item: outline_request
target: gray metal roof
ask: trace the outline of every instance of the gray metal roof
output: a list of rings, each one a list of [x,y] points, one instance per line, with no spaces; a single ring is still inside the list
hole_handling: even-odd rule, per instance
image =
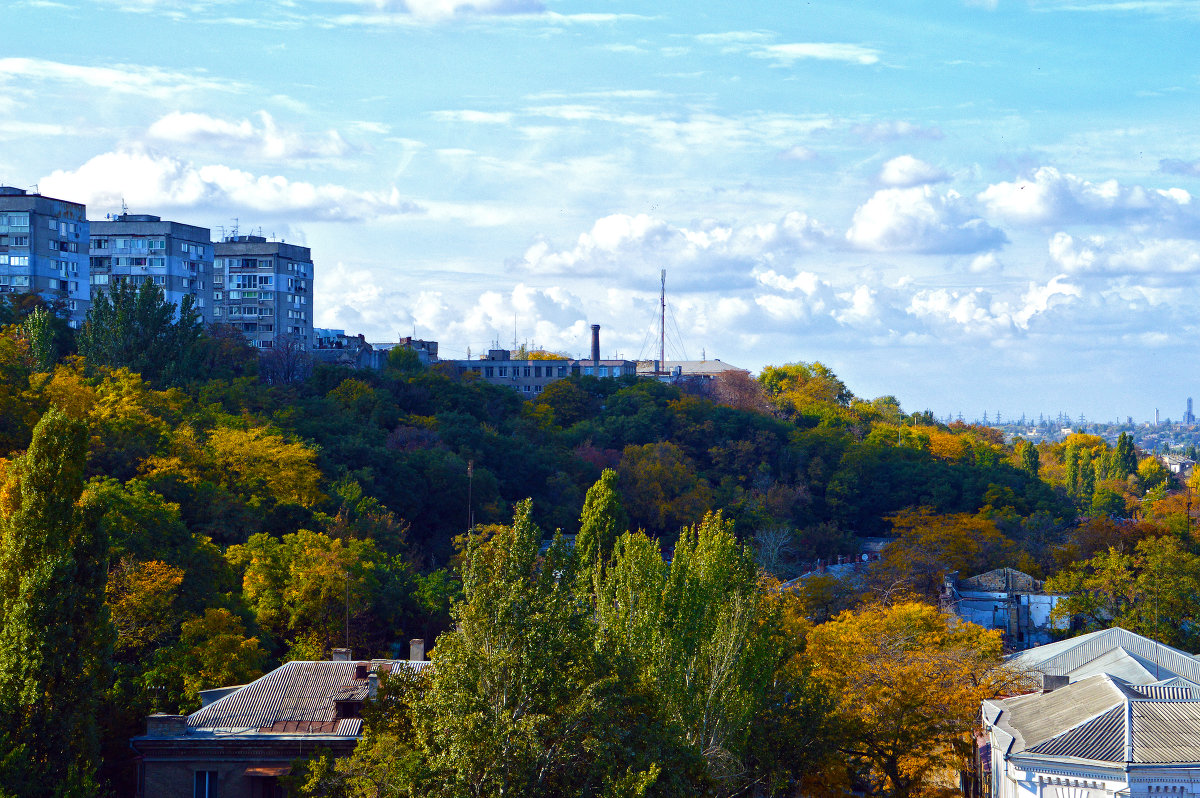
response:
[[[1111,764],[1133,765],[1178,764],[1200,765],[1200,700],[1189,686],[1175,685],[1132,686],[1110,675],[1097,675],[1044,694],[1034,694],[985,703],[984,717],[999,733],[996,738],[1011,741],[1005,754],[1056,760],[1083,760]]]
[[[346,697],[346,687],[356,694],[367,687],[367,679],[355,679],[356,671],[361,664],[370,672],[384,673],[403,667],[418,670],[429,663],[400,660],[376,660],[369,663],[349,661],[298,661],[288,662],[260,678],[188,716],[189,731],[216,730],[258,730],[280,733],[320,733],[356,736],[361,726],[337,718],[335,701],[339,696]]]
[[[1009,664],[1019,669],[1037,671],[1051,675],[1066,675],[1074,682],[1102,673],[1109,673],[1136,684],[1147,684],[1174,676],[1180,676],[1195,684],[1200,684],[1200,660],[1187,653],[1118,627],[1114,627],[1027,650],[1014,655],[1009,660]]]

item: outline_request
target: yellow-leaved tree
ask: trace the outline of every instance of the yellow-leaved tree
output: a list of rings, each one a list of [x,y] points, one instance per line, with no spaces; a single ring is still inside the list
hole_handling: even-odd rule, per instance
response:
[[[963,762],[970,743],[967,736],[976,721],[983,699],[1023,692],[1027,687],[1026,677],[1002,665],[1000,632],[966,623],[927,604],[911,601],[888,606],[876,605],[845,613],[809,631],[807,652],[813,677],[830,693],[839,738],[836,746],[857,778],[866,784],[869,794],[901,798],[938,795],[958,788],[952,774]]]

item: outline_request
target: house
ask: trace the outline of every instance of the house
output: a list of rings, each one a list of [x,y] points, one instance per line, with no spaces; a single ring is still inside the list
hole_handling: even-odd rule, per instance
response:
[[[1020,649],[1051,642],[1053,630],[1066,630],[1066,621],[1051,622],[1051,612],[1061,596],[1044,593],[1042,582],[1023,572],[1010,568],[1001,568],[961,580],[957,578],[957,573],[948,574],[944,580],[940,601],[942,608],[966,620],[989,629],[999,629],[1004,633],[1007,646],[1011,649]]]
[[[1164,465],[1171,474],[1185,480],[1189,478],[1196,464],[1194,460],[1183,456],[1168,453],[1159,456]]]
[[[988,737],[984,775],[990,798],[1093,798],[1192,793],[1200,766],[1200,687],[1176,678],[1141,686],[1102,672],[1047,691],[983,703],[983,724]]]
[[[315,328],[313,332],[314,336],[311,354],[315,360],[332,365],[339,365],[362,369],[382,370],[387,358],[387,352],[374,348],[372,344],[368,343],[363,335],[347,335],[344,330],[338,329]]]
[[[971,794],[993,798],[1095,798],[1191,793],[1194,775],[1200,772],[1200,659],[1118,627],[1026,650],[1010,657],[1007,664],[1040,677],[1041,691],[984,702],[977,755],[978,770]]]
[[[349,649],[336,650],[331,661],[290,661],[247,685],[207,692],[204,707],[189,715],[150,715],[145,735],[131,739],[131,747],[139,754],[138,797],[194,796],[230,798],[273,798],[284,795],[278,779],[288,774],[293,760],[326,749],[341,757],[352,752],[362,731],[361,709],[364,702],[373,699],[381,676],[405,669],[415,673],[428,666],[424,659],[424,640],[413,640],[409,660],[351,661]]]

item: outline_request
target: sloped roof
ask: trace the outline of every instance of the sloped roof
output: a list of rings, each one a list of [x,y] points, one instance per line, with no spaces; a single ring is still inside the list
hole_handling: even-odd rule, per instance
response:
[[[1053,675],[1067,676],[1073,682],[1103,673],[1109,673],[1135,684],[1148,684],[1175,676],[1182,677],[1191,683],[1200,685],[1200,660],[1187,653],[1118,627],[1114,627],[1022,651],[1009,658],[1009,664],[1017,668]]]
[[[1180,685],[1132,686],[1119,679],[1102,673],[1045,694],[1034,694],[985,703],[984,716],[1000,733],[999,738],[1011,741],[1005,754],[1053,760],[1080,760],[1110,764],[1137,765],[1179,764],[1200,765],[1200,699],[1192,697],[1192,688]],[[1173,697],[1186,691],[1189,698]]]
[[[1043,590],[1043,582],[1035,579],[1030,575],[1015,569],[1004,567],[958,581],[957,586],[960,590],[999,592],[1039,593]]]
[[[368,680],[355,678],[358,663],[353,661],[291,661],[188,716],[189,733],[220,730],[246,732],[331,734],[337,736],[357,736],[362,724],[355,718],[336,718],[336,700],[366,692]],[[368,664],[367,671],[382,673],[401,667],[420,669],[429,663],[400,660],[375,660]]]

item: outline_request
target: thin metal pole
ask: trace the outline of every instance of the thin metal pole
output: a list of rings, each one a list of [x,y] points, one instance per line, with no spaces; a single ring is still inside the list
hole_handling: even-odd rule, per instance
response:
[[[660,309],[660,368],[663,373],[666,373],[665,356],[665,281],[666,271],[664,268],[661,272]]]

